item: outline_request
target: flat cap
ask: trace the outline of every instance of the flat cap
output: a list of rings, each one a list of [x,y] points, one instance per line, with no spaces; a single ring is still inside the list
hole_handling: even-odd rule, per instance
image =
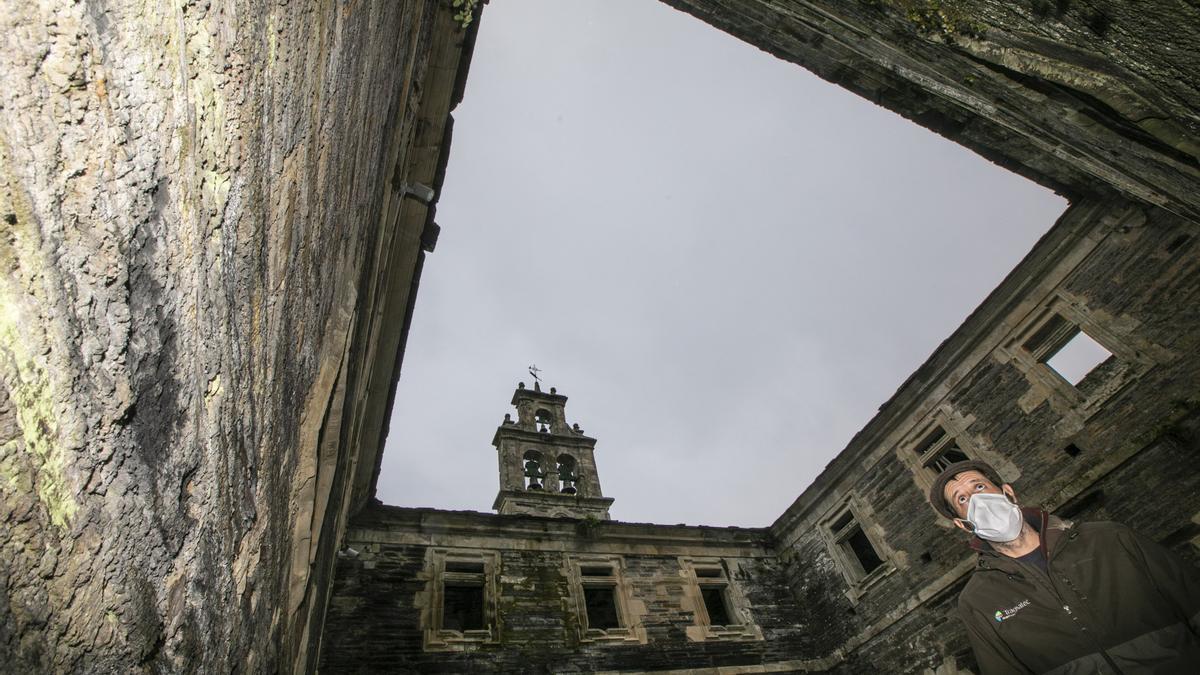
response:
[[[953,463],[944,469],[935,479],[930,489],[929,496],[929,503],[938,514],[950,520],[960,517],[951,508],[943,493],[946,484],[956,476],[967,471],[978,471],[998,487],[1006,483],[995,469],[985,462],[977,460],[967,460]]]

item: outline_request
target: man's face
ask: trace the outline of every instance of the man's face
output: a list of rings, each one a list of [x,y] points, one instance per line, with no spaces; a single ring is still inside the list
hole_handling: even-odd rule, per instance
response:
[[[953,477],[944,487],[943,494],[946,500],[951,506],[960,520],[965,519],[967,514],[970,499],[973,494],[1007,494],[1015,503],[1015,496],[1009,486],[1000,487],[995,485],[979,471],[968,470]]]

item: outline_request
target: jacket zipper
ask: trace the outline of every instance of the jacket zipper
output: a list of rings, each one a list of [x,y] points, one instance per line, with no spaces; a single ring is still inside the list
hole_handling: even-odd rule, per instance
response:
[[[1077,615],[1064,600],[1062,596],[1055,587],[1050,572],[1052,557],[1051,553],[1047,548],[1046,553],[1047,570],[1044,572],[1034,566],[1025,566],[1031,568],[1036,581],[1040,582],[1044,581],[1051,594],[1060,604],[1062,608],[1072,619],[1096,649],[1108,665],[1118,675],[1123,675],[1123,672],[1099,642],[1098,638],[1083,625]],[[1054,552],[1055,557],[1067,543],[1061,540]],[[1067,541],[1073,539],[1075,533],[1066,536]],[[1043,532],[1047,524],[1043,519]]]

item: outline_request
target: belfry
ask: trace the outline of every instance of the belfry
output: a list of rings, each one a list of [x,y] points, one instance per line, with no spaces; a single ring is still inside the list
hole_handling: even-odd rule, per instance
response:
[[[609,507],[614,500],[602,494],[594,455],[596,439],[586,436],[578,424],[568,425],[565,415],[566,396],[560,394],[553,388],[546,394],[536,382],[532,391],[520,382],[510,402],[517,410],[517,420],[508,413],[491,441],[498,453],[500,488],[493,506],[501,515],[521,514],[557,517],[609,519]]]

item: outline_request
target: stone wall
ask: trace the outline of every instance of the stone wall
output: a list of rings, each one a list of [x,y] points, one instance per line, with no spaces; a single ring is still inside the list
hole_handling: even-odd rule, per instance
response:
[[[358,555],[340,560],[322,641],[320,669],[325,672],[592,672],[748,665],[781,661],[795,653],[809,651],[821,627],[807,623],[790,595],[780,564],[770,553],[766,530],[649,525],[443,511],[378,507],[362,513],[345,542]],[[495,551],[499,556],[499,643],[475,645],[461,651],[423,648],[422,613],[428,611],[429,549]],[[582,642],[565,560],[572,555],[619,556],[644,639],[619,642]],[[754,624],[761,635],[728,641],[691,639],[696,623],[681,558],[721,559],[751,609]]]
[[[1195,562],[1200,560],[1200,478],[1196,459],[1200,444],[1200,333],[1200,245],[1195,225],[1160,209],[1119,199],[1092,199],[1073,205],[1035,249],[909,380],[769,531],[659,526],[387,508],[365,511],[345,540],[360,556],[341,560],[322,644],[322,667],[329,671],[606,671],[639,672],[725,668],[724,672],[951,672],[975,665],[957,616],[956,599],[975,562],[964,535],[936,516],[925,501],[930,477],[913,451],[935,422],[970,456],[993,462],[1027,505],[1039,505],[1069,518],[1122,520]],[[498,641],[463,651],[432,649],[422,641],[422,613],[430,607],[430,551],[440,547],[498,552],[501,585]],[[623,555],[633,592],[647,610],[635,619],[646,637],[640,644],[593,644],[579,641],[564,559],[584,553]],[[679,574],[683,558],[708,555],[727,560],[764,640],[717,643],[691,641],[694,621]],[[1030,355],[1053,316],[1067,318],[1114,354],[1073,386]],[[873,570],[856,570],[832,530],[850,512],[883,562]]]
[[[471,32],[461,30],[449,2],[190,1],[170,4],[98,0],[85,3],[6,3],[0,10],[7,41],[0,53],[0,529],[0,662],[16,671],[305,671],[313,669],[330,577],[348,516],[369,503],[423,255],[437,240],[432,205],[408,193],[414,184],[440,188],[451,109],[461,90]],[[506,618],[520,644],[550,644],[538,666],[627,669],[772,663],[781,670],[910,671],[970,662],[951,610],[965,571],[960,545],[923,505],[909,437],[938,414],[978,455],[996,462],[1024,496],[1067,513],[1123,519],[1196,560],[1197,339],[1198,96],[1197,8],[1176,0],[1145,9],[1119,0],[754,1],[668,0],[675,5],[1070,196],[1076,204],[1029,257],[902,388],[772,529],[779,555],[748,553],[735,532],[628,527],[608,544],[545,523],[547,535],[506,531],[489,544],[511,568],[535,573],[568,551],[608,547],[628,557],[651,615],[646,644],[571,647],[569,626],[539,604],[562,586],[549,570],[513,598]],[[730,545],[766,640],[725,644],[688,642],[684,606],[672,604],[667,569],[688,548],[710,552]],[[1074,389],[1065,389],[1021,353],[1024,330],[1054,293],[1059,309],[1104,335],[1120,357]],[[402,582],[427,539],[379,544],[377,567],[343,559],[329,624],[326,660],[348,664],[354,603],[383,602],[368,587],[416,593]],[[823,518],[853,492],[855,513],[886,559],[882,571],[857,584],[830,547]],[[392,631],[366,631],[406,664],[433,665],[414,645],[409,608],[389,610]],[[631,542],[641,530],[691,541],[670,552]],[[498,669],[516,663],[514,654],[492,649],[485,661]]]
[[[395,191],[409,179],[433,185],[450,96],[432,106],[422,92],[453,90],[455,68],[428,73],[435,47],[454,53],[464,40],[447,1],[145,3],[101,0],[86,3],[12,2],[0,7],[6,45],[0,51],[0,452],[0,664],[12,672],[273,672],[305,668],[303,643],[339,533],[339,497],[359,448],[340,443],[339,414],[354,407],[349,378],[362,367],[349,355],[369,354],[389,365],[378,369],[385,400],[397,351],[374,355],[375,336],[361,327],[381,303],[369,295],[383,263],[399,281],[384,289],[403,317],[418,266],[427,207]],[[422,147],[417,122],[435,136]],[[416,224],[402,230],[400,211]]]
[[[1037,249],[939,350],[773,527],[795,586],[809,613],[836,630],[826,634],[821,657],[841,648],[848,658],[837,667],[847,672],[914,672],[951,662],[968,668],[973,661],[954,612],[954,600],[974,562],[963,535],[939,520],[924,501],[928,482],[922,482],[905,452],[914,433],[930,420],[953,420],[965,452],[996,464],[1025,504],[1040,505],[1068,517],[1121,520],[1196,562],[1200,551],[1200,481],[1196,459],[1200,444],[1200,336],[1195,329],[1200,309],[1200,258],[1194,225],[1161,210],[1119,202],[1081,203],[1067,212],[1039,249],[1057,248],[1054,260],[1039,261]],[[1050,303],[1088,322],[1083,326],[1124,350],[1073,387],[1054,388],[1016,356],[1030,321]],[[860,502],[863,525],[895,568],[852,598],[835,554],[821,531],[828,510],[851,496]],[[1123,364],[1131,365],[1125,379],[1117,373]]]
[[[1194,219],[1200,218],[1200,113],[1200,9],[1185,0],[1169,0],[1148,5],[1120,0],[837,0],[781,1],[663,0],[743,40],[909,118],[1021,174],[1075,197],[1107,187]]]

